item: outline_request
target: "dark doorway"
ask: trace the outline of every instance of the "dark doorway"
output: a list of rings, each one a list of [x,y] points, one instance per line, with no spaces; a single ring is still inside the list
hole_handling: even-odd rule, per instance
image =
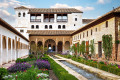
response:
[[[99,58],[102,57],[102,42],[98,42],[98,54]]]
[[[53,51],[55,51],[55,46],[53,44]]]
[[[58,52],[62,52],[62,42],[60,42],[62,41],[58,42]]]

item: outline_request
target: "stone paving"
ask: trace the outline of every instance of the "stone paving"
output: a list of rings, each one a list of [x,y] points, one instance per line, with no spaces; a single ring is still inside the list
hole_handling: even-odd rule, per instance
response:
[[[0,66],[1,69],[2,67],[7,69],[9,67],[14,64],[15,64],[15,61],[13,61],[8,63],[1,65]],[[29,57],[27,56],[23,56],[25,57],[21,57],[21,59]]]
[[[54,56],[64,60],[66,59],[66,61],[77,66],[78,67],[79,67],[92,73],[96,74],[100,77],[105,80],[120,80],[120,76],[110,73],[107,72],[96,68],[85,65],[78,62],[74,61],[73,60],[64,58],[57,55]]]

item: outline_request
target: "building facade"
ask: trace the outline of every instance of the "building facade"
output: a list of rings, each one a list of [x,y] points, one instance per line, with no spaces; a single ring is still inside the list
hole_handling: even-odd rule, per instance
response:
[[[0,17],[0,65],[10,62],[17,59],[18,58],[20,58],[24,56],[28,55],[29,51],[29,40],[25,37],[19,32],[14,28],[2,19]]]
[[[80,44],[82,41],[86,41],[86,45],[89,45],[90,44],[90,40],[94,40],[95,50],[96,58],[100,58],[104,59],[105,57],[103,53],[104,53],[102,46],[102,37],[105,33],[105,35],[109,34],[107,35],[111,34],[112,36],[113,49],[112,52],[112,60],[116,60],[120,61],[120,44],[116,44],[116,41],[120,40],[120,7],[119,7],[115,9],[102,16],[97,19],[96,19],[88,24],[80,28],[72,33],[72,43],[75,44],[79,42]]]

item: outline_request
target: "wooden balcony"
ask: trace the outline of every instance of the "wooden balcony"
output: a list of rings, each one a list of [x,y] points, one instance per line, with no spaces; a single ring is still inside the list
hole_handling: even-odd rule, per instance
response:
[[[41,19],[30,19],[30,22],[41,22]]]

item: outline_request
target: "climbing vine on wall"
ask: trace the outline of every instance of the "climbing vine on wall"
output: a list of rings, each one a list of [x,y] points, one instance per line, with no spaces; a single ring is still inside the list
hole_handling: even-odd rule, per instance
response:
[[[109,60],[111,57],[113,45],[112,47],[112,35],[103,35],[102,38],[103,45],[103,49],[106,60]]]

